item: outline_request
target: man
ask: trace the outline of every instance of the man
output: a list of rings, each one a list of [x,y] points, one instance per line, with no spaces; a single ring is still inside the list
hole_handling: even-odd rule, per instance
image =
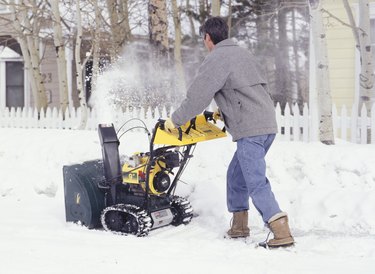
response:
[[[273,141],[277,132],[277,127],[273,102],[267,90],[266,81],[258,68],[254,57],[246,50],[238,46],[228,38],[228,27],[225,21],[219,17],[214,17],[207,20],[199,29],[209,53],[199,68],[197,75],[188,89],[186,97],[180,106],[165,123],[165,127],[170,130],[182,125],[201,112],[208,106],[213,98],[220,109],[215,115],[223,120],[227,129],[237,144],[237,149],[227,171],[227,204],[229,212],[233,213],[231,228],[226,232],[230,238],[249,237],[248,217],[249,201],[249,195],[254,205],[274,235],[274,239],[269,240],[267,244],[271,247],[285,246],[293,244],[294,240],[289,229],[287,214],[281,211],[272,191],[270,184],[265,175],[266,169],[265,156]]]

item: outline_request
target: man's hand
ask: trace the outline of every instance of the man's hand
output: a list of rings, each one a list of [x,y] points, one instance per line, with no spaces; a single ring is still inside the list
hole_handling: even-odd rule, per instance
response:
[[[166,131],[167,130],[171,131],[176,128],[172,120],[170,119],[172,118],[167,118],[164,123],[164,127]]]
[[[216,109],[213,114],[213,119],[217,121],[218,120],[219,120],[223,121],[222,117],[221,117],[219,109]]]

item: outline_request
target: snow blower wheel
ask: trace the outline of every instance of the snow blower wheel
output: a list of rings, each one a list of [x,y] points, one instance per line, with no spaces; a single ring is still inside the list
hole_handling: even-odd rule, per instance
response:
[[[107,231],[111,231],[117,234],[123,234],[125,235],[130,234],[138,236],[143,236],[147,235],[152,225],[151,218],[147,215],[146,211],[140,209],[139,207],[131,205],[118,204],[107,208],[103,211],[101,217],[101,221],[103,228]]]
[[[130,119],[116,131],[112,124],[99,124],[98,129],[99,137],[102,150],[102,160],[94,160],[70,166],[63,166],[66,222],[80,223],[89,228],[103,228],[116,234],[125,235],[147,236],[150,230],[169,225],[176,226],[189,223],[193,216],[193,208],[187,199],[174,195],[178,183],[187,164],[192,157],[195,146],[199,142],[225,137],[227,133],[214,125],[213,112],[207,112],[197,116],[183,126],[171,131],[164,130],[164,120],[158,120],[151,135],[144,122],[136,118]],[[118,135],[121,129],[130,121],[141,121],[144,126],[135,126],[123,132],[120,137],[133,128],[144,128],[150,138],[149,151],[135,154],[129,157],[120,158],[118,148],[120,143]]]
[[[177,226],[183,224],[188,224],[191,220],[193,216],[193,209],[189,201],[188,200],[181,197],[175,196],[171,204],[171,209],[174,216],[173,220],[171,224],[175,226]]]

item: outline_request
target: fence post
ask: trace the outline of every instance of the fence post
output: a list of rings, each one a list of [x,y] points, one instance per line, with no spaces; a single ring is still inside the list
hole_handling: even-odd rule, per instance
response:
[[[293,109],[293,140],[295,141],[299,141],[300,139],[300,117],[299,108],[298,104],[294,104]]]
[[[303,140],[304,142],[308,142],[310,137],[309,126],[309,111],[307,103],[305,103],[303,109]]]
[[[23,122],[22,121],[23,125],[23,128],[29,128],[29,121],[28,112],[28,108],[24,107],[22,110],[21,118]]]
[[[356,143],[357,135],[357,125],[358,113],[357,109],[355,105],[352,106],[351,119],[351,139],[350,139],[352,143]]]
[[[0,111],[0,127],[41,128],[76,129],[80,121],[80,109],[71,108],[70,110],[67,108],[64,116],[61,109],[47,107],[45,111],[38,112],[36,108],[28,108],[5,108]],[[375,145],[375,103],[371,110],[371,115],[369,118],[365,107],[362,107],[360,116],[356,107],[357,106],[353,106],[350,115],[347,107],[344,104],[339,112],[334,104],[332,107],[333,131],[335,136],[347,141],[364,144],[370,143]],[[301,141],[305,142],[314,141],[314,133],[311,127],[314,123],[308,105],[304,104],[302,113],[301,115],[297,103],[292,106],[288,104],[285,107],[284,115],[282,115],[280,104],[278,102],[275,107],[275,114],[278,127],[279,135],[280,140],[287,141]],[[130,107],[125,113],[122,108],[112,115],[112,122],[118,121],[118,127],[125,121],[138,117],[143,120],[149,129],[155,125],[156,120],[159,116],[152,117],[152,111],[150,107],[146,108]],[[87,130],[96,130],[99,119],[95,107],[88,112]],[[167,117],[167,111],[166,107],[161,107],[155,111],[160,111],[162,119]]]
[[[371,133],[371,144],[375,144],[375,103],[373,103],[371,110],[371,117],[370,121]]]
[[[339,122],[338,121],[337,108],[335,104],[332,104],[332,116],[333,132],[334,138],[337,138],[338,134],[338,126]]]
[[[344,104],[341,110],[341,139],[342,139],[346,141],[347,139],[347,125],[348,127],[347,120],[347,109],[345,105]]]
[[[290,132],[290,124],[291,116],[290,111],[291,109],[289,103],[287,103],[284,110],[284,130],[285,140],[287,141],[291,141]]]
[[[59,129],[64,129],[64,120],[63,115],[62,108],[59,108],[58,113],[58,121]]]
[[[58,112],[56,107],[53,107],[51,114],[51,122],[52,128],[54,128],[59,129],[60,127],[59,128]]]
[[[282,122],[281,108],[279,102],[276,104],[275,110],[276,118],[276,120],[278,128],[279,136],[280,136],[282,140],[283,139],[283,135],[281,134]]]
[[[364,103],[361,110],[360,125],[360,136],[361,144],[367,144],[367,110],[365,105]]]
[[[68,107],[65,109],[64,118],[62,125],[64,129],[69,129],[69,124],[71,112],[72,111],[70,110],[74,108],[68,108]]]
[[[15,108],[13,107],[11,107],[10,112],[10,123],[12,128],[16,127],[16,121],[15,117],[16,119],[15,115],[16,114],[15,112]]]

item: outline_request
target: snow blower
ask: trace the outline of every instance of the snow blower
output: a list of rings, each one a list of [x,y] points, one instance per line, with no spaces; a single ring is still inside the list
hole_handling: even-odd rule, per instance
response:
[[[165,226],[170,224],[176,226],[189,223],[193,216],[193,210],[189,201],[185,198],[174,195],[176,187],[185,168],[193,153],[196,143],[226,136],[226,133],[214,124],[213,113],[207,111],[197,116],[181,127],[170,132],[164,129],[164,120],[159,119],[154,128],[151,136],[149,152],[141,153],[136,153],[130,157],[119,157],[119,139],[113,125],[99,124],[98,129],[103,159],[89,161],[79,164],[63,167],[65,204],[66,221],[78,223],[90,228],[103,228],[116,234],[146,236],[150,230]]]

